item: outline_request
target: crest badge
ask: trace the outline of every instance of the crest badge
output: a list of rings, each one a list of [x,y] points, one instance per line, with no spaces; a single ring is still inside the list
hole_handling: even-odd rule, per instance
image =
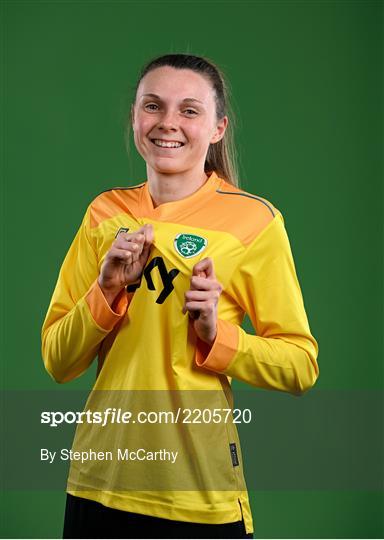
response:
[[[192,234],[181,233],[175,237],[174,242],[174,246],[177,252],[178,253],[185,258],[191,258],[202,252],[206,247],[208,242],[205,238]]]

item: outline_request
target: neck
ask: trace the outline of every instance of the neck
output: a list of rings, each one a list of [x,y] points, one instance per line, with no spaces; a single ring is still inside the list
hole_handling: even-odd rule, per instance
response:
[[[164,203],[180,200],[192,194],[205,184],[208,177],[204,170],[198,172],[194,170],[177,173],[160,173],[147,166],[147,175],[149,191],[155,208]]]

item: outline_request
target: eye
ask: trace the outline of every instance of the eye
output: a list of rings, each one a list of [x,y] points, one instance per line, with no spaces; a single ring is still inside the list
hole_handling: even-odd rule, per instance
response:
[[[184,112],[189,116],[197,115],[199,113],[193,109],[188,109],[190,108],[186,109],[185,110]]]
[[[154,103],[148,103],[143,107],[147,110],[152,111],[156,111],[158,107],[158,105]]]

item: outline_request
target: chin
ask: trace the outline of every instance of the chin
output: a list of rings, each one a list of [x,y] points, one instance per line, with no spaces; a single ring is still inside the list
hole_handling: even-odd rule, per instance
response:
[[[166,164],[168,163],[159,164],[161,163],[157,163],[152,165],[152,168],[157,172],[163,174],[174,174],[179,173],[184,171],[186,167],[180,166],[179,164],[179,167],[176,163],[170,164],[172,163]]]

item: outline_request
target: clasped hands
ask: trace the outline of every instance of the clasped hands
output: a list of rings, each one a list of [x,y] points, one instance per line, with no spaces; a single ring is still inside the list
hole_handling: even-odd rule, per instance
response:
[[[123,288],[139,279],[147,262],[154,237],[153,226],[149,223],[132,233],[120,232],[114,241],[103,262],[98,279],[99,285],[110,307]],[[217,331],[217,307],[222,288],[215,275],[212,258],[206,257],[194,265],[190,282],[190,288],[185,293],[185,300],[182,310],[183,314],[189,313],[197,336],[211,347],[216,337]]]

